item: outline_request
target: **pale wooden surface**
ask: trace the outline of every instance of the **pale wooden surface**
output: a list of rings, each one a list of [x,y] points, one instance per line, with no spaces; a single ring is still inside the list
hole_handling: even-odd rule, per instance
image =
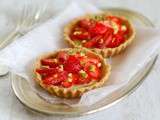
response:
[[[112,120],[159,120],[160,118],[160,82],[159,78],[160,68],[160,59],[158,59],[158,60],[150,75],[149,75],[141,86],[131,95],[119,103],[106,110],[93,114],[86,116],[74,118],[66,118],[62,116],[51,116],[43,115],[38,113],[32,112],[21,104],[16,98],[13,93],[10,82],[7,77],[4,77],[0,79],[0,120],[64,120],[83,120],[81,119],[88,120],[107,120],[105,119]],[[89,0],[91,1],[95,4],[101,6],[112,6],[117,7],[117,6],[129,8],[138,11],[142,13],[149,18],[158,26],[160,25],[160,18],[159,13],[160,9],[159,4],[160,6],[160,1],[158,0],[146,1],[148,0],[113,0],[109,1],[103,0]]]

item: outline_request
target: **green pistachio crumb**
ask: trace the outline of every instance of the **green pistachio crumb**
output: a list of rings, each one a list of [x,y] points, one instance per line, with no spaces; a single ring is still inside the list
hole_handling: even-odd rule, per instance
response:
[[[79,41],[77,40],[75,41],[74,42],[76,46],[81,46],[83,44]]]
[[[74,54],[74,50],[69,50],[68,53],[69,55],[73,55]]]
[[[114,22],[112,22],[112,26],[114,30],[114,34],[118,34],[116,33],[120,30],[119,29],[116,23]]]
[[[92,18],[97,21],[101,21],[105,20],[104,16],[100,15],[96,15]]]
[[[72,88],[73,90],[77,90],[79,88],[77,86],[73,86]]]
[[[87,78],[88,74],[84,71],[82,70],[81,69],[80,74],[83,78]]]
[[[80,52],[80,56],[85,56],[86,54],[86,50],[85,52],[84,50]]]
[[[95,66],[94,65],[90,65],[89,70],[89,71],[94,72],[95,72]]]

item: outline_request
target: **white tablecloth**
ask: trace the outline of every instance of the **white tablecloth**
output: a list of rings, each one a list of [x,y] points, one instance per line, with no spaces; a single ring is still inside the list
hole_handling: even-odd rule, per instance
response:
[[[107,120],[105,119],[112,120],[159,120],[160,118],[160,82],[159,78],[160,68],[160,57],[156,63],[156,64],[151,72],[143,83],[135,92],[125,99],[117,104],[105,110],[91,115],[74,118],[67,118],[63,116],[50,116],[38,113],[31,111],[22,105],[17,99],[13,93],[12,89],[11,88],[11,81],[7,78],[9,77],[4,77],[0,78],[0,120],[62,120],[83,120],[81,119],[88,120]],[[150,19],[155,25],[160,26],[160,16],[158,12],[160,11],[160,1],[158,0],[154,0],[150,1],[142,0],[137,1],[135,0],[113,0],[109,1],[103,0],[89,0],[87,1],[92,1],[92,3],[98,6],[105,7],[105,6],[114,7],[123,7],[131,9],[138,11],[142,13]],[[2,6],[6,9],[5,5],[9,5],[9,7],[11,7],[13,2],[4,0],[1,0],[0,8]],[[72,0],[55,0],[54,6],[60,6],[55,3],[59,3],[63,4],[60,8],[66,4]]]

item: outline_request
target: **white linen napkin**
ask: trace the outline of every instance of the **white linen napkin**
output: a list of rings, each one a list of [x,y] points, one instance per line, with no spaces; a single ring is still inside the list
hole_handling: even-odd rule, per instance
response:
[[[73,3],[67,7],[64,11],[56,17],[51,19],[47,22],[39,27],[36,28],[21,38],[16,40],[5,48],[0,52],[0,62],[4,64],[9,66],[11,71],[23,77],[28,80],[33,89],[39,94],[39,96],[51,103],[63,103],[67,104],[71,106],[88,106],[93,104],[107,96],[111,94],[111,93],[127,84],[131,77],[133,77],[135,73],[141,69],[148,61],[154,55],[158,53],[160,42],[159,40],[160,36],[160,30],[151,28],[136,28],[136,34],[137,32],[136,38],[128,49],[119,55],[113,57],[111,62],[112,68],[111,75],[108,81],[104,87],[93,90],[86,93],[79,99],[69,100],[56,97],[48,95],[44,90],[39,87],[35,86],[32,79],[31,70],[34,61],[36,57],[47,52],[53,51],[61,48],[68,47],[63,39],[63,27],[71,20],[79,16],[83,15],[87,13],[91,13],[102,12],[88,3]]]

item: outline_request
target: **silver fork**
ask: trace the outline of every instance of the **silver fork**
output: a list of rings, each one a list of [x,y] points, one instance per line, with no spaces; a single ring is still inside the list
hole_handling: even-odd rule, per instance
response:
[[[5,39],[1,42],[0,49],[3,49],[4,48],[14,40],[17,38],[21,37],[22,36],[32,29],[36,26],[41,23],[43,15],[46,11],[47,5],[49,4],[45,4],[43,7],[38,5],[35,7],[30,8],[29,4],[25,3],[24,6],[22,13],[22,15],[19,19],[15,28],[11,34],[10,32],[10,35]],[[6,74],[9,72],[9,68],[5,66],[1,65],[0,66],[0,76],[8,75]]]
[[[46,3],[43,7],[39,5],[33,6],[28,6],[31,4],[27,3],[24,3],[24,6],[21,17],[19,19],[15,28],[9,36],[1,42],[0,49],[3,49],[4,48],[14,40],[17,38],[21,37],[22,36],[35,27],[43,20],[41,20],[43,16],[43,15],[46,11],[47,6],[48,4]]]

